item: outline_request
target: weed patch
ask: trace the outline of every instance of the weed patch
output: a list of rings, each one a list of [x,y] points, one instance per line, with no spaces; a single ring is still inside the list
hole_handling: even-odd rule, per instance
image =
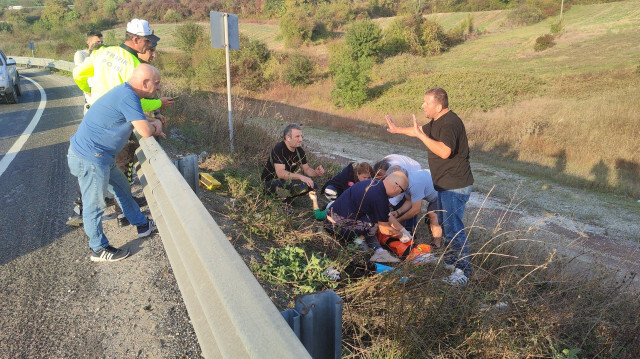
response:
[[[333,289],[337,286],[336,282],[323,274],[333,263],[324,255],[312,252],[308,255],[303,248],[292,246],[287,246],[283,248],[272,248],[268,253],[264,255],[265,264],[261,265],[254,265],[252,269],[269,281],[275,283],[291,284],[296,288],[295,292],[301,294],[308,293],[312,293],[326,288]]]

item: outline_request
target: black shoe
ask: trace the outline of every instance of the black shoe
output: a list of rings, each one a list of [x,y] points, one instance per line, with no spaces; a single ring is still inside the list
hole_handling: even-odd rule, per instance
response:
[[[135,202],[137,203],[139,207],[143,207],[147,205],[147,201],[145,197],[144,196],[142,197],[134,197]]]
[[[129,253],[128,249],[123,249],[112,247],[110,245],[98,251],[91,250],[90,260],[96,262],[110,262],[119,261],[128,257],[130,253]]]
[[[138,236],[138,238],[143,238],[149,236],[157,227],[155,223],[152,219],[149,219],[147,223],[148,224],[137,226]]]
[[[70,217],[69,217],[66,223],[66,225],[77,227],[79,227],[83,225],[83,220],[82,215],[80,215],[75,213]]]
[[[116,205],[117,202],[116,202],[115,198],[105,197],[105,201],[107,208]]]
[[[120,214],[117,218],[117,222],[120,228],[121,227],[125,227],[130,225],[130,223],[126,217],[125,218],[124,214]]]

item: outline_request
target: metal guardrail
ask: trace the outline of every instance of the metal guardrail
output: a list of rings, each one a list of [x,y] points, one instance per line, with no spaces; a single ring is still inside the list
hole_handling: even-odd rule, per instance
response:
[[[140,139],[140,149],[136,152],[140,165],[138,175],[143,186],[143,190],[160,232],[164,246],[200,344],[204,357],[245,358],[310,358],[309,354],[243,261],[207,210],[153,137]]]
[[[65,71],[72,72],[75,66],[73,62],[51,59],[29,57],[15,56],[8,56],[13,58],[19,66],[20,65],[30,67],[39,67],[51,69],[55,69]]]
[[[149,207],[158,226],[165,249],[180,289],[204,357],[209,358],[311,358],[308,352],[226,237],[184,178],[154,138],[140,138],[140,148],[136,153],[140,166],[138,173]],[[72,72],[75,65],[67,61],[27,57],[12,56],[18,65],[48,68]]]

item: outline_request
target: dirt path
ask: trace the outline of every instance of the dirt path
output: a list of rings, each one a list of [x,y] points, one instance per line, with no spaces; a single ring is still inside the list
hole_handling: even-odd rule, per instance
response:
[[[538,240],[558,249],[559,253],[579,262],[605,266],[618,271],[621,277],[633,276],[640,271],[640,261],[638,261],[640,232],[640,205],[631,199],[596,193],[580,189],[566,187],[547,181],[528,178],[498,168],[475,162],[472,157],[472,168],[475,180],[474,190],[468,205],[466,224],[476,226],[486,231],[511,231],[522,238]],[[316,154],[333,158],[343,162],[350,160],[374,162],[388,154],[396,153],[410,156],[427,168],[427,151],[408,146],[399,146],[371,139],[356,137],[352,134],[305,127],[305,146]],[[634,283],[640,286],[640,280],[635,276]]]

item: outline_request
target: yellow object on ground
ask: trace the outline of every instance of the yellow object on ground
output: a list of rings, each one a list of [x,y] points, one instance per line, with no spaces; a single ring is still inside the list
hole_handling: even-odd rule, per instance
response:
[[[210,175],[209,173],[200,172],[199,177],[199,181],[201,185],[202,185],[209,190],[216,189],[220,187],[221,183]]]

